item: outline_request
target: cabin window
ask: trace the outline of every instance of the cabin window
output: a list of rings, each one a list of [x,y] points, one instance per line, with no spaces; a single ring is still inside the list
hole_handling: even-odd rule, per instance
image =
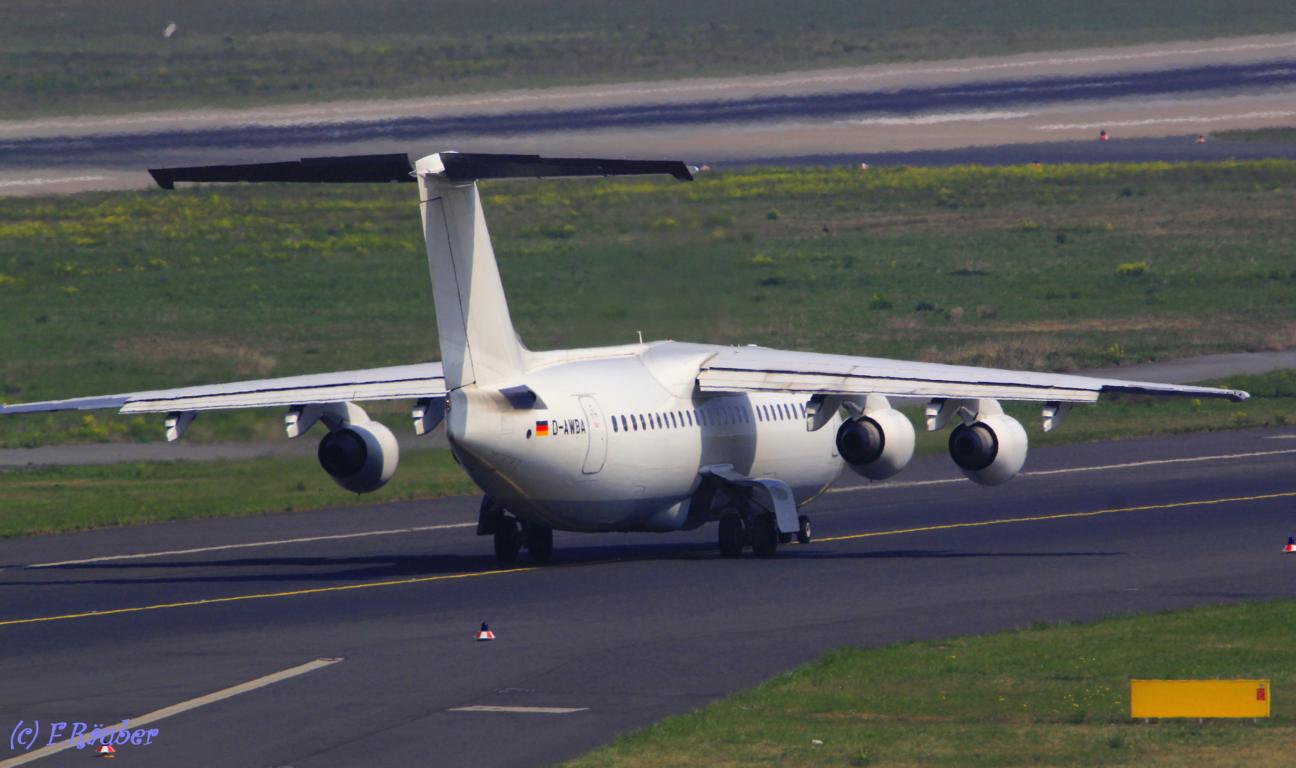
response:
[[[618,431],[618,423],[615,415],[611,420],[613,431],[616,432]]]
[[[800,403],[799,406],[800,414],[802,418],[807,418],[807,412],[805,403]]]
[[[694,423],[691,411],[685,411],[685,415],[688,421],[688,426],[693,427]]]

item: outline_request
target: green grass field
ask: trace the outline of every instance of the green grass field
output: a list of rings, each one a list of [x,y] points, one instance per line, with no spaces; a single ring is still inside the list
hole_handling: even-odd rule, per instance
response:
[[[75,0],[11,0],[0,7],[0,115],[9,118],[46,114],[259,104],[358,97],[379,98],[551,85],[758,72],[1291,31],[1296,29],[1296,8],[1275,0],[1170,0],[1010,3],[988,1],[922,0],[901,4],[872,0],[809,0],[799,3],[753,0],[738,5],[722,0],[642,0],[636,3],[578,0],[558,4],[531,0],[441,1],[383,0],[363,6],[337,0],[228,5],[201,1],[88,3]],[[163,28],[176,22],[177,34],[164,40]]]
[[[477,491],[445,450],[406,452],[402,457],[399,478],[377,492],[361,496],[343,491],[323,472],[313,457],[279,457],[240,461],[172,462],[140,462],[111,465],[32,468],[0,472],[0,538],[22,535],[205,517],[230,517],[376,503],[470,493]]]
[[[644,337],[745,344],[1043,370],[1064,370],[1225,351],[1280,349],[1296,346],[1295,162],[987,168],[766,170],[704,174],[693,184],[615,181],[484,184],[486,204],[516,327],[532,348],[614,344]],[[409,187],[230,187],[0,200],[0,398],[11,402],[435,360],[438,351],[416,203]],[[36,445],[51,441],[154,440],[161,428],[151,420],[73,414],[5,420],[0,445]],[[280,433],[278,418],[241,414],[199,419],[191,433],[194,440],[259,439]],[[378,409],[399,423],[404,406]]]
[[[841,649],[747,691],[689,714],[666,719],[567,764],[576,768],[793,765],[800,766],[1097,766],[1104,765],[1289,766],[1296,733],[1296,648],[1290,641],[1296,606],[1292,601],[1206,608],[1074,625],[1039,626],[1008,633],[865,649]],[[1273,693],[1272,716],[1268,720],[1134,722],[1129,719],[1129,678],[1173,679],[1230,678],[1271,679]]]
[[[1296,143],[1296,128],[1291,127],[1260,128],[1258,129],[1222,131],[1212,134],[1214,137],[1224,140],[1263,143],[1291,144]]]

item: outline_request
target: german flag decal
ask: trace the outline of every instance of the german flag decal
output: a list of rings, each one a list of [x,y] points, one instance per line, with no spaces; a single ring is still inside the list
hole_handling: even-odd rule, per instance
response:
[[[550,433],[549,428],[549,423],[546,419],[541,421],[537,421],[535,425],[535,435],[538,437],[549,436]]]

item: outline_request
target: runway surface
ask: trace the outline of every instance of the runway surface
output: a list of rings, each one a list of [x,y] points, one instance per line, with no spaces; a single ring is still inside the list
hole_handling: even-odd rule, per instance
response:
[[[1046,144],[1065,146],[1070,161],[1143,158],[1149,147],[1127,144],[1123,154],[1113,148],[1122,140],[1203,134],[1219,129],[1290,124],[1296,120],[1296,35],[1275,35],[1100,50],[796,73],[774,76],[601,86],[395,102],[352,103],[257,110],[52,119],[0,123],[0,195],[148,185],[146,167],[271,160],[311,155],[405,152],[417,155],[452,147],[465,151],[545,152],[550,154],[679,157],[693,163],[750,164],[809,158],[880,162],[897,153],[943,151],[976,163],[978,155],[953,152],[971,147]],[[1155,158],[1188,159],[1220,156],[1221,147],[1200,148],[1181,140],[1173,151],[1162,146]],[[1291,154],[1290,148],[1247,146],[1225,151],[1225,156]],[[1103,128],[1115,139],[1101,148],[1094,139]]]
[[[714,552],[714,527],[675,535],[558,535],[554,565],[498,569],[472,528],[477,499],[464,498],[236,520],[195,521],[0,542],[0,735],[9,737],[18,721],[42,723],[42,745],[50,721],[104,723],[151,714],[154,744],[120,748],[131,765],[542,765],[574,755],[669,713],[687,711],[841,645],[866,645],[1187,606],[1296,596],[1295,557],[1278,552],[1296,525],[1296,430],[1254,430],[1035,450],[1024,475],[1001,488],[985,490],[957,477],[946,457],[921,458],[896,481],[870,487],[851,474],[811,507],[818,541],[782,549],[774,560],[724,560]],[[72,765],[88,757],[73,749],[34,761],[35,765]],[[471,638],[481,620],[490,622],[498,640],[479,644]],[[0,740],[0,767],[17,754]]]

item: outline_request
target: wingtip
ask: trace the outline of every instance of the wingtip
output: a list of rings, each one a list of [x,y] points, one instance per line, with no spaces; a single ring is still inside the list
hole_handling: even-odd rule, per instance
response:
[[[164,169],[149,169],[149,173],[158,186],[164,189],[170,190],[174,190],[174,180],[171,174]]]

